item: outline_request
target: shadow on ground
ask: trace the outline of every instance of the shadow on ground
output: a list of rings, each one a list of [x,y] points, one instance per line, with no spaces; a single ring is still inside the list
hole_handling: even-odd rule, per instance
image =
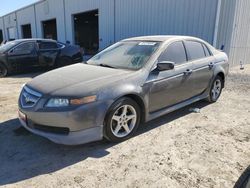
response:
[[[0,186],[18,182],[44,174],[49,174],[82,161],[88,158],[96,158],[97,160],[109,154],[108,149],[115,145],[115,144],[103,141],[77,146],[64,146],[55,144],[45,139],[30,133],[20,126],[18,119],[13,119],[8,121],[7,121],[0,124]],[[151,121],[140,127],[136,136],[140,135],[146,132],[168,123],[186,115],[190,114],[189,108],[193,107],[202,108],[209,104],[205,102],[198,102],[191,105],[152,121]]]

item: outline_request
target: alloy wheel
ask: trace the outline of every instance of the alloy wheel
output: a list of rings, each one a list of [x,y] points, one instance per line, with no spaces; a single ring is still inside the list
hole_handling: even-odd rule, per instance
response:
[[[218,100],[217,99],[220,95],[222,87],[222,84],[220,79],[216,79],[214,82],[213,87],[211,91],[212,95],[212,99],[214,100]]]
[[[116,110],[112,117],[111,122],[111,130],[115,137],[121,138],[125,137],[130,134],[133,130],[136,124],[137,120],[137,115],[136,111],[134,107],[130,105],[122,105],[121,107]]]

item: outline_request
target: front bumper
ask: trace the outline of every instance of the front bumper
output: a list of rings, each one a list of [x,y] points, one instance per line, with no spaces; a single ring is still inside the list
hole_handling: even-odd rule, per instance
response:
[[[99,140],[103,139],[103,124],[106,113],[109,107],[112,103],[112,101],[98,101],[90,103],[84,105],[64,107],[58,108],[50,108],[44,107],[50,97],[43,95],[36,91],[25,86],[20,95],[19,100],[19,118],[22,125],[28,130],[36,134],[47,138],[52,141],[60,144],[71,145],[76,145]]]
[[[23,118],[19,118],[20,122],[24,128],[25,128],[29,131],[40,136],[42,136],[52,141],[53,142],[60,144],[69,145],[76,145],[83,144],[95,141],[102,140],[103,136],[103,126],[100,126],[94,127],[80,131],[73,132],[69,132],[69,134],[65,135],[56,134],[45,132],[30,128],[27,124],[27,123]]]

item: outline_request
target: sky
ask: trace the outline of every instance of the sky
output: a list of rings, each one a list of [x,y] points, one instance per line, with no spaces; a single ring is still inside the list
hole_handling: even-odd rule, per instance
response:
[[[26,6],[38,1],[39,0],[0,0],[0,16],[2,16],[18,9]]]

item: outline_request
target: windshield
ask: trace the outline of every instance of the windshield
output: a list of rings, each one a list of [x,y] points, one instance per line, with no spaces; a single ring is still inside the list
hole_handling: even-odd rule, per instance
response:
[[[6,52],[8,50],[15,46],[18,42],[14,41],[9,41],[11,42],[7,42],[7,43],[0,46],[0,53]]]
[[[88,61],[87,60],[87,64],[103,66],[113,68],[129,69],[133,70],[137,70],[143,67],[152,55],[158,48],[160,43],[158,42],[151,42],[133,41],[130,41],[126,42],[119,42],[113,45],[99,53],[93,57]]]

